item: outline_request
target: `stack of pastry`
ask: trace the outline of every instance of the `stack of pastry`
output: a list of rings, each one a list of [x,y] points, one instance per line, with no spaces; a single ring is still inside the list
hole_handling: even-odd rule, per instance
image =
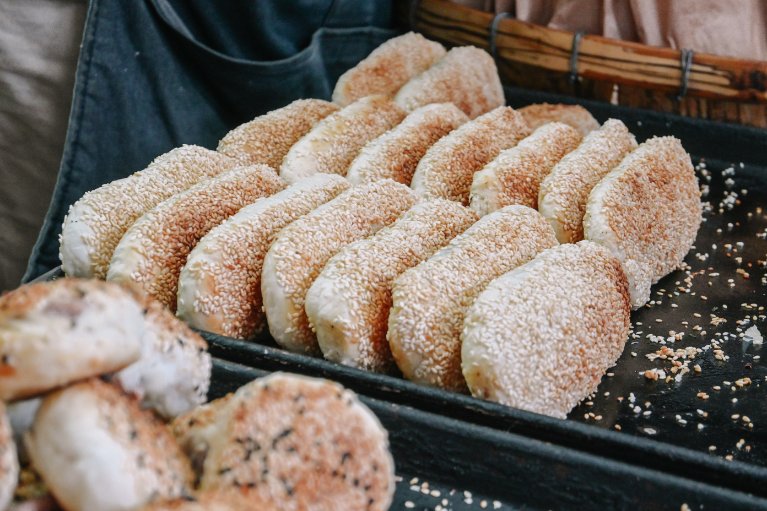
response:
[[[146,509],[210,509],[209,505],[230,511],[305,509],[308,502],[316,509],[388,509],[394,489],[393,461],[389,453],[387,435],[375,416],[350,392],[333,382],[277,373],[242,387],[236,393],[205,405],[212,366],[205,341],[175,317],[164,305],[133,289],[105,281],[64,278],[55,281],[24,286],[0,298],[0,505],[4,510],[12,498],[19,473],[17,453],[25,455],[59,505],[68,511]],[[19,444],[11,436],[11,421]]]

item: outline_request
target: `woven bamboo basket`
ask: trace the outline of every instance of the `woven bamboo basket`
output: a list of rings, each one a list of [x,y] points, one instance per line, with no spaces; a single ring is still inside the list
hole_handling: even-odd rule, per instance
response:
[[[767,62],[739,59],[658,47],[547,28],[510,18],[464,7],[445,0],[396,0],[397,15],[402,23],[432,39],[440,41],[450,46],[471,45],[481,47],[494,54],[503,81],[510,85],[606,101],[627,106],[672,112],[689,116],[767,128]]]

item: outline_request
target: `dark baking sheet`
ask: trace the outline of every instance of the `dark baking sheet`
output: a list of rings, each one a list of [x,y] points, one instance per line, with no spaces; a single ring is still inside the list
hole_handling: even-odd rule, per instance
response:
[[[725,481],[728,486],[767,495],[767,445],[765,441],[767,368],[761,359],[762,347],[742,340],[740,331],[755,323],[762,334],[767,334],[763,307],[767,306],[764,261],[767,257],[767,240],[757,236],[767,233],[767,212],[756,209],[767,206],[767,132],[760,130],[578,100],[601,121],[611,117],[623,119],[641,141],[653,135],[674,135],[680,138],[698,166],[700,181],[710,188],[704,200],[713,205],[702,225],[696,245],[686,259],[695,275],[687,286],[685,271],[671,274],[653,287],[653,298],[661,302],[635,312],[631,317],[638,337],[630,339],[618,364],[604,379],[596,395],[570,413],[570,421],[558,421],[447,392],[416,386],[400,379],[363,372],[281,350],[265,335],[254,344],[206,334],[215,356],[270,370],[288,369],[332,378],[369,395],[410,405],[463,420],[562,444],[675,474],[691,474],[703,481]],[[650,381],[640,373],[652,368],[663,369],[670,375],[671,361],[645,357],[664,346],[647,338],[648,334],[669,337],[669,331],[685,332],[681,339],[665,345],[672,349],[703,348],[689,364],[690,372],[677,381]],[[512,107],[541,101],[570,102],[574,99],[507,88],[507,100]],[[710,340],[717,340],[727,360],[717,360]],[[731,209],[721,202],[734,191],[738,196]],[[746,326],[737,323],[754,316]],[[704,391],[709,399],[697,396]],[[699,364],[700,374],[692,369]]]
[[[721,487],[703,484],[694,480],[636,467],[563,447],[413,409],[409,407],[361,396],[362,401],[376,414],[388,431],[399,480],[391,510],[570,509],[617,509],[680,510],[685,503],[690,509],[767,509],[766,500]],[[219,397],[253,379],[265,375],[264,371],[216,360],[210,398]]]

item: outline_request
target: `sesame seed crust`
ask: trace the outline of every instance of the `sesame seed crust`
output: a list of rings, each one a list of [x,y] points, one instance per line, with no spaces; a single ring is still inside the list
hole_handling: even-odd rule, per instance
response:
[[[689,156],[678,139],[671,137],[655,137],[645,142],[629,155],[591,191],[584,220],[586,238],[606,246],[621,261],[629,281],[633,308],[639,307],[649,301],[651,285],[680,265],[694,242],[702,219],[699,185]]]
[[[578,130],[582,137],[584,137],[594,130],[600,127],[599,123],[588,110],[579,105],[539,103],[526,106],[519,109],[531,129],[536,129],[548,123],[555,122],[560,122],[568,125]]]
[[[374,414],[360,402],[354,393],[333,382],[301,376],[276,373],[241,387],[218,417],[218,429],[209,436],[210,444],[200,485],[203,491],[234,486],[251,488],[274,502],[279,502],[281,510],[330,509],[383,511],[389,509],[394,491],[394,463],[388,449],[388,435]]]
[[[10,401],[32,397],[78,380],[122,369],[139,359],[145,333],[143,309],[130,294],[120,286],[102,281],[63,278],[53,281],[26,285],[0,297],[0,399]]]
[[[141,359],[114,375],[113,380],[121,386],[125,391],[139,397],[143,408],[152,408],[165,419],[171,419],[205,402],[210,384],[212,365],[207,343],[203,338],[178,319],[161,303],[145,295],[131,286],[131,290],[136,300],[144,309],[145,332],[143,341]]]
[[[141,409],[137,401],[128,396],[114,386],[94,378],[45,396],[27,437],[27,445],[31,460],[58,501],[67,509],[97,509],[106,511],[136,508],[155,498],[175,498],[186,494],[191,487],[192,473],[189,463],[166,426],[149,411]]]
[[[320,353],[315,334],[311,331],[304,307],[306,292],[331,257],[348,244],[367,237],[393,222],[416,202],[416,196],[408,187],[390,180],[384,180],[354,187],[294,222],[280,232],[265,257],[262,274],[262,295],[270,333],[277,343],[289,350],[316,354]]]
[[[539,210],[553,227],[560,243],[573,243],[583,239],[583,219],[589,194],[599,181],[621,162],[626,155],[637,147],[636,140],[621,121],[611,118],[599,129],[588,134],[576,149],[563,157],[541,183],[539,193]]]
[[[441,138],[468,121],[468,117],[452,103],[439,103],[424,106],[413,111],[397,126],[367,144],[351,164],[346,177],[354,184],[363,184],[389,178],[406,185],[410,184],[417,165],[428,149]]]
[[[369,238],[348,245],[330,259],[307,293],[305,309],[311,325],[316,332],[320,348],[327,359],[371,371],[388,372],[394,364],[386,337],[391,299],[391,289],[394,279],[406,270],[426,259],[477,220],[476,214],[452,201],[435,199],[416,204],[392,224]]]
[[[537,209],[540,183],[562,157],[576,148],[582,139],[580,133],[569,125],[558,122],[551,122],[538,128],[529,136],[523,139],[514,147],[503,151],[480,171],[473,175],[470,197],[470,207],[481,216],[485,215],[508,205],[518,204]]]
[[[428,40],[418,33],[411,32],[388,40],[371,52],[371,54],[355,66],[341,75],[336,84],[332,98],[334,103],[345,106],[363,97],[377,94],[392,96],[412,78],[426,70],[446,54],[445,48],[437,42]]]
[[[284,107],[271,111],[235,128],[224,136],[219,143],[217,151],[236,159],[243,165],[264,164],[277,170],[292,146],[321,120],[338,110],[338,106],[326,101],[317,99],[302,99],[295,101]]]
[[[87,193],[71,207],[63,223],[60,241],[60,256],[63,270],[67,276],[105,278],[115,248],[126,231],[139,217],[163,201],[202,181],[213,177],[236,166],[237,161],[216,152],[197,146],[185,145],[158,157],[145,169],[126,178],[113,181]]]
[[[489,282],[506,272],[530,260],[543,250],[557,244],[552,230],[538,212],[530,208],[515,205],[506,207],[484,217],[424,262],[406,271],[395,280],[392,290],[393,303],[389,317],[387,338],[395,361],[405,377],[413,381],[456,391],[466,391],[466,385],[461,372],[461,345],[460,336],[466,310]]]
[[[180,274],[177,315],[194,327],[227,336],[243,339],[251,339],[265,327],[265,316],[262,309],[261,276],[265,255],[280,230],[290,223],[332,199],[351,186],[342,176],[331,174],[319,174],[304,179],[273,196],[261,199],[246,207],[204,236],[190,254]]]
[[[446,55],[425,71],[412,79],[401,88],[395,97],[395,102],[409,112],[427,104],[449,102],[454,104],[472,119],[503,105],[505,101],[503,90],[495,63],[492,57],[482,49],[470,45],[449,50]]]
[[[126,233],[115,250],[107,276],[108,280],[120,283],[134,283],[175,312],[177,289],[179,275],[189,253],[201,238],[214,227],[246,205],[262,197],[270,195],[282,189],[285,185],[270,167],[263,165],[234,168],[217,177],[199,184],[165,201],[143,215]]]
[[[473,175],[491,161],[504,149],[515,146],[519,141],[529,135],[530,131],[521,115],[510,107],[500,107],[461,126],[436,142],[426,153],[418,164],[412,179],[411,187],[424,198],[442,198],[456,201],[468,206]]]
[[[574,244],[565,244],[544,251],[532,261],[494,280],[477,298],[466,314],[462,336],[462,371],[474,396],[495,401],[513,407],[562,418],[581,400],[595,391],[604,373],[615,363],[622,352],[629,332],[630,320],[628,285],[619,262],[603,247],[587,240]]]
[[[377,95],[363,98],[330,115],[321,121],[307,134],[291,147],[280,166],[280,175],[289,185],[303,178],[318,173],[333,173],[345,176],[348,168],[365,144],[381,135],[399,123],[405,117],[406,113],[385,96]]]
[[[169,501],[157,501],[141,508],[141,511],[249,511],[253,510],[262,511],[280,511],[281,507],[277,502],[273,502],[265,496],[261,495],[258,491],[245,487],[232,487],[198,493],[193,496],[187,496]]]
[[[6,509],[12,500],[17,484],[19,473],[19,464],[17,456],[17,452],[13,437],[13,433],[5,404],[0,400],[0,509]]]

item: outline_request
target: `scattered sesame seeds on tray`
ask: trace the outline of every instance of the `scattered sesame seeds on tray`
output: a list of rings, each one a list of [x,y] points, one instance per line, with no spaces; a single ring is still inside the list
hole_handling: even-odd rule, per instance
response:
[[[569,414],[571,419],[687,447],[729,460],[737,460],[767,466],[767,447],[763,425],[767,425],[767,408],[763,405],[767,382],[767,366],[763,362],[761,338],[767,331],[767,245],[763,237],[767,229],[767,177],[759,167],[693,158],[703,194],[704,218],[695,245],[685,259],[685,269],[672,273],[653,286],[650,302],[632,314],[632,329],[624,352],[610,376],[604,378],[597,392]]]

